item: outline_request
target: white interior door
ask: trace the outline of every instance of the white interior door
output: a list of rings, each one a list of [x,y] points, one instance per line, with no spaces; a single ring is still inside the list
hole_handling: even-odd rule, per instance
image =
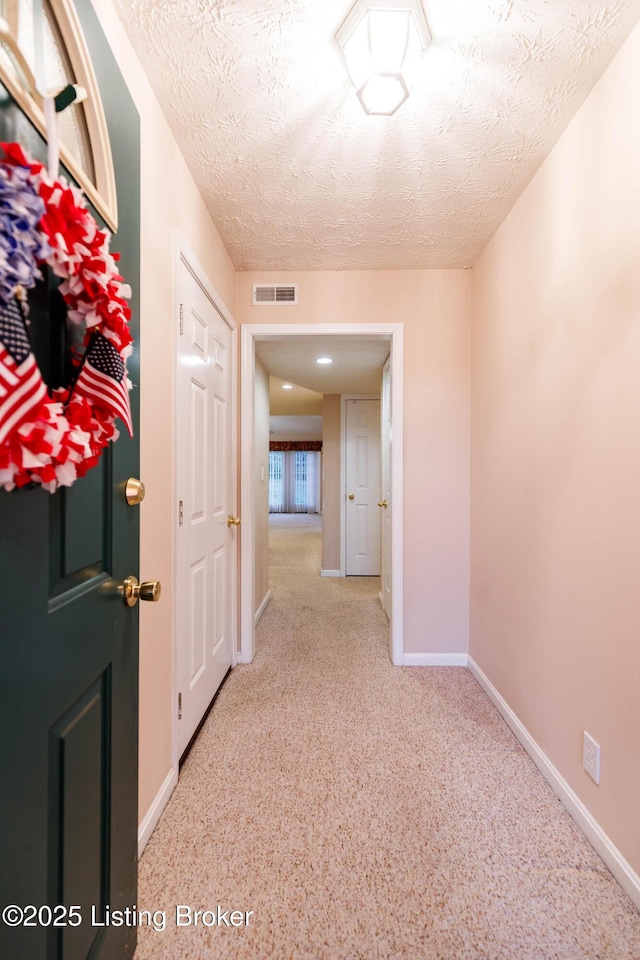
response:
[[[232,331],[186,265],[181,261],[178,287],[181,306],[181,332],[178,350],[178,411],[177,424],[179,523],[177,539],[177,670],[178,692],[178,756],[183,754],[232,662],[232,612],[231,607],[235,528],[227,525],[233,506],[232,395]]]
[[[380,510],[379,506],[381,475],[380,400],[346,400],[346,443],[345,472],[346,481],[345,528],[345,575],[380,576]]]
[[[391,516],[392,508],[391,485],[391,444],[392,440],[391,423],[391,363],[389,358],[385,364],[383,370],[381,401],[381,486],[382,490],[381,507],[381,600],[382,606],[388,618],[391,619],[392,578],[391,549]]]

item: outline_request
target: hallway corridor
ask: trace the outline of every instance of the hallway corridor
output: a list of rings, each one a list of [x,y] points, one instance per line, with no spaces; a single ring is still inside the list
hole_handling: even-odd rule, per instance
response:
[[[282,515],[271,520],[270,553],[272,598],[258,626],[256,661],[236,668],[228,678],[184,766],[176,790],[140,862],[138,908],[167,913],[164,931],[141,925],[136,960],[531,960],[637,960],[640,956],[640,916],[560,804],[469,672],[463,668],[393,668],[388,654],[388,624],[379,604],[377,578],[320,578],[320,518]],[[207,910],[209,926],[194,922],[194,910]],[[184,905],[184,926],[176,926],[176,905]]]

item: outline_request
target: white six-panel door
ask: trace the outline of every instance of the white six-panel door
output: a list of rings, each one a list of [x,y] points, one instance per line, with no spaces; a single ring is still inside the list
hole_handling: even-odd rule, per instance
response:
[[[178,489],[177,598],[178,757],[182,755],[232,662],[231,607],[233,564],[233,537],[237,536],[236,528],[227,526],[233,507],[231,431],[232,383],[231,330],[182,260],[177,286],[181,305],[181,332],[178,349],[177,483]]]
[[[345,575],[380,576],[380,510],[378,506],[381,490],[380,400],[346,400],[346,447],[345,470],[346,483],[345,524]]]

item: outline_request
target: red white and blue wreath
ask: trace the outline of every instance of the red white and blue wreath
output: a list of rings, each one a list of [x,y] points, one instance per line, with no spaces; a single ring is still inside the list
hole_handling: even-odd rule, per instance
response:
[[[132,352],[132,338],[129,328],[130,310],[126,302],[132,292],[117,270],[118,254],[109,252],[110,234],[98,227],[79,190],[65,180],[50,178],[44,165],[31,159],[18,144],[1,143],[0,166],[0,487],[9,490],[36,482],[49,492],[71,485],[97,463],[104,448],[119,436],[114,421],[119,418],[132,436],[132,429],[126,361]],[[45,263],[62,282],[58,288],[67,306],[67,320],[82,327],[85,350],[82,359],[74,358],[76,369],[72,384],[53,391],[45,384],[34,356],[28,330],[26,291],[35,285]]]

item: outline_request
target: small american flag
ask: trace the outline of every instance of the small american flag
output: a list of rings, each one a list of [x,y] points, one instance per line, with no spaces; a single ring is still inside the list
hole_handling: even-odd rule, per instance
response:
[[[13,299],[0,309],[0,445],[4,442],[29,416],[47,395],[47,387],[43,380],[34,356],[20,307],[17,300]]]
[[[125,366],[115,346],[99,332],[95,332],[85,355],[81,371],[73,391],[86,398],[121,419],[132,437],[133,431]]]

